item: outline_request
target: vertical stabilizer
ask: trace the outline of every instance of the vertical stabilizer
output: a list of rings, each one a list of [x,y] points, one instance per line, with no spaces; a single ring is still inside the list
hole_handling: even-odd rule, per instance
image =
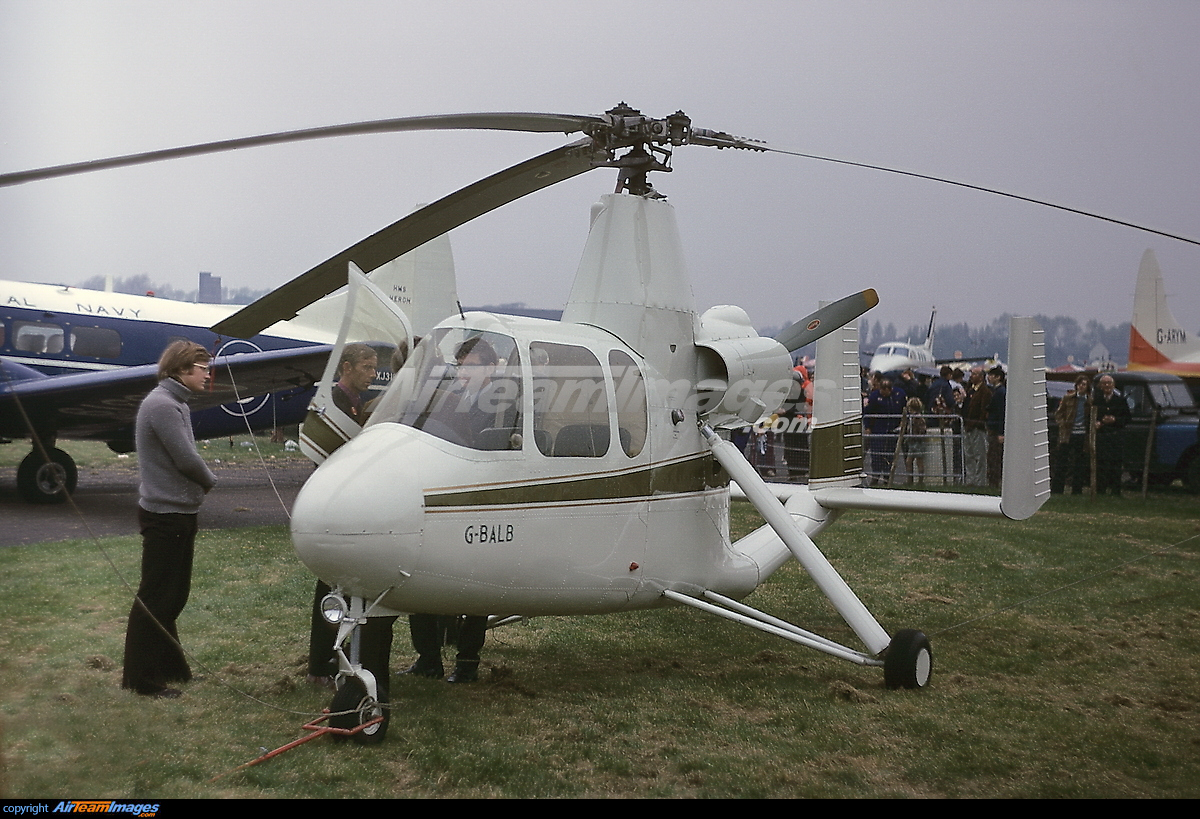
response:
[[[809,486],[813,489],[832,486],[856,486],[860,484],[863,460],[861,386],[858,359],[858,331],[852,322],[820,339],[817,344],[817,376],[814,380],[813,421]]]
[[[1200,340],[1180,326],[1167,305],[1162,274],[1153,251],[1148,249],[1142,256],[1135,293],[1132,324],[1130,334],[1129,369],[1165,372],[1181,376],[1200,376]]]
[[[1050,495],[1049,453],[1045,381],[1045,349],[1044,332],[1031,317],[1013,317],[1010,322],[1009,363],[1006,393],[1001,511],[1010,519],[1023,520],[1032,516]]]

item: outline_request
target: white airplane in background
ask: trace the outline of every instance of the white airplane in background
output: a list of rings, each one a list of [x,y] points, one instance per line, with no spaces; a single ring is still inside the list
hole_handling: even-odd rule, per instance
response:
[[[1136,286],[1130,340],[1128,369],[1169,373],[1193,381],[1200,378],[1200,338],[1182,328],[1168,307],[1161,271],[1153,250],[1147,249],[1142,256]]]
[[[878,346],[868,366],[870,371],[884,373],[902,371],[910,368],[914,370],[924,367],[931,368],[937,364],[933,354],[934,330],[934,320],[936,316],[936,307],[932,312],[926,339],[922,345],[916,345],[908,341],[886,341]]]

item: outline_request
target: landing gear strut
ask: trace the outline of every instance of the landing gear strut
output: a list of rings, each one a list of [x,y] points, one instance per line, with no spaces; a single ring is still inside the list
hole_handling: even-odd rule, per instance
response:
[[[347,601],[336,588],[321,601],[322,614],[326,621],[339,626],[334,648],[339,668],[336,680],[337,690],[329,706],[331,727],[345,729],[363,728],[352,735],[353,741],[363,745],[380,744],[385,739],[390,717],[387,693],[387,678],[381,682],[361,664],[361,626],[366,623],[369,607],[363,598],[351,597]]]
[[[77,466],[69,454],[54,447],[47,449],[45,457],[40,449],[35,449],[23,459],[18,468],[18,488],[22,496],[27,502],[44,504],[61,503],[76,489],[78,475]]]

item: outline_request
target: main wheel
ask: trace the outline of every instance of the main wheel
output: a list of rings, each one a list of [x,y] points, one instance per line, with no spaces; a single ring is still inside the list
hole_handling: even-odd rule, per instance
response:
[[[330,711],[335,714],[329,718],[329,726],[342,729],[352,729],[382,715],[384,721],[368,727],[352,735],[355,742],[364,745],[374,745],[382,742],[385,737],[390,717],[390,710],[386,706],[386,701],[381,703],[367,695],[366,689],[362,681],[356,677],[348,677],[331,700]]]
[[[912,629],[902,629],[895,634],[884,655],[884,665],[885,683],[890,689],[903,688],[916,689],[923,688],[928,684],[932,669],[932,653],[929,639],[921,631]]]
[[[47,504],[64,502],[69,494],[76,489],[78,475],[77,468],[71,456],[58,448],[51,448],[47,453],[50,460],[45,460],[39,450],[35,450],[24,458],[18,468],[18,488],[22,496],[27,502]]]

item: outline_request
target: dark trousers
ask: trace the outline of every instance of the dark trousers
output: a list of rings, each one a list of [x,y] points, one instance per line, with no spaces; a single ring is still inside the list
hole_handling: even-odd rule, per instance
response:
[[[444,635],[447,629],[442,621],[459,619],[430,614],[414,614],[409,616],[410,631],[414,648],[421,657],[430,660],[436,659],[440,663],[441,647],[445,641]],[[458,663],[478,663],[485,640],[487,621],[487,616],[468,616],[462,617],[458,624],[456,642],[458,651],[456,659]]]
[[[1000,488],[1002,480],[1003,462],[1003,449],[1004,445],[997,433],[989,431],[987,454],[987,478],[989,487]]]
[[[1097,493],[1102,494],[1109,492],[1115,495],[1120,495],[1121,476],[1122,472],[1123,438],[1120,430],[1109,431],[1102,428],[1096,435],[1096,475]]]
[[[1091,481],[1090,452],[1088,448],[1086,432],[1071,435],[1065,446],[1061,457],[1064,475],[1063,482],[1064,489],[1069,487],[1073,494],[1079,494],[1085,486],[1090,485]]]
[[[147,695],[157,693],[173,682],[186,682],[191,679],[190,667],[178,643],[176,623],[189,597],[195,538],[198,527],[198,516],[194,514],[166,514],[152,513],[139,508],[139,521],[143,542],[140,586],[129,616],[126,636],[122,687]]]

